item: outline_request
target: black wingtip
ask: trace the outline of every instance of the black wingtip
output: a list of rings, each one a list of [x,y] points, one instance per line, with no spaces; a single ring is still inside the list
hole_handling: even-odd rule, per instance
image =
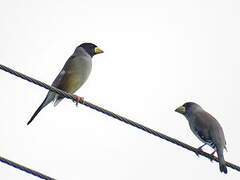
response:
[[[220,165],[220,171],[225,173],[226,175],[227,173],[227,169],[225,165]]]

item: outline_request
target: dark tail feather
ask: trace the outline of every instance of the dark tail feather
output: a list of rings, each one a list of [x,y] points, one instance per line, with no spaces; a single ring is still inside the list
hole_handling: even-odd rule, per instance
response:
[[[40,111],[54,99],[54,94],[51,92],[50,91],[42,103],[35,112],[31,118],[28,122],[27,125],[29,125],[34,119]]]
[[[219,147],[221,148],[217,148],[217,152],[219,161],[219,165],[220,171],[225,173],[226,175],[227,173],[227,169],[223,154],[223,147]]]
[[[35,112],[31,118],[28,122],[27,125],[29,125],[34,119],[37,115],[43,108],[44,101],[38,108]]]
[[[219,165],[220,171],[225,173],[226,175],[227,173],[227,169],[225,163],[224,164],[220,164],[219,162]]]

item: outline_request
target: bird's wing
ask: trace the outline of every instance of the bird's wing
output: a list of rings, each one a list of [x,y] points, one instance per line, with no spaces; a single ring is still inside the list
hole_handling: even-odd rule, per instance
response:
[[[207,121],[207,114],[204,113],[206,112],[199,112],[195,114],[195,117],[192,124],[189,126],[193,126],[191,128],[193,132],[197,137],[199,140],[205,143],[208,143],[208,145],[211,141],[211,139],[209,131],[209,127]]]
[[[52,85],[53,86],[57,88],[59,87],[59,83],[60,85],[63,78],[66,73],[66,72],[63,68],[53,82]]]
[[[53,83],[52,82],[52,86],[53,86],[60,89],[61,88],[59,88],[62,81],[66,73],[66,72],[63,68],[55,79]],[[57,103],[56,102],[58,98],[59,100],[60,95],[55,93],[54,94],[54,102],[55,100],[54,105],[55,107],[60,101]],[[61,99],[63,99],[62,97]]]
[[[71,72],[71,69],[73,65],[73,61],[76,56],[77,55],[74,55],[70,56],[68,60],[66,62],[64,66],[58,75],[53,82],[52,85],[53,86],[57,88],[61,89],[60,87],[63,82],[64,78],[66,77],[67,73]],[[64,90],[63,88],[62,90]]]
[[[65,84],[70,83],[72,82],[71,79],[69,79],[71,76],[72,60],[77,56],[73,55],[67,60],[67,61],[62,69],[52,84],[52,86],[53,86],[67,92],[71,92],[68,89],[68,85]],[[54,99],[55,103],[54,101],[54,106],[56,106],[64,97],[60,95],[56,94]]]
[[[210,135],[209,137],[209,133],[205,133],[208,132],[201,129],[195,127],[194,129],[194,133],[198,138],[200,140],[204,143],[206,143],[213,148],[215,148],[215,144],[214,144],[212,139]]]
[[[52,85],[53,86],[57,88],[59,88],[60,83],[61,85],[62,80],[66,73],[66,72],[70,70],[70,69],[68,68],[72,66],[70,65],[72,61],[72,60],[77,56],[74,55],[70,56],[68,60],[66,62],[64,66],[58,75],[53,82]]]
[[[217,122],[215,118],[208,113],[204,111],[203,111],[196,114],[196,126],[194,128],[196,132],[196,135],[201,141],[206,143],[213,148],[215,148],[215,143],[216,143],[214,139],[212,138],[216,138],[212,136],[212,125],[216,122]]]

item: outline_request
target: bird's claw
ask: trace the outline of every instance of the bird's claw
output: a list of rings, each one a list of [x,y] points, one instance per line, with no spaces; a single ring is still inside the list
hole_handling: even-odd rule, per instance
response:
[[[81,96],[74,95],[74,96],[77,100],[73,102],[76,102],[76,106],[78,106],[79,101],[80,103],[84,103],[84,97],[79,97]]]
[[[194,153],[199,157],[199,152],[200,152],[204,151],[202,150],[202,146],[201,146],[197,149],[198,151]]]
[[[214,156],[215,150],[214,152],[209,155],[211,155],[210,159],[211,163],[214,159],[216,157]]]
[[[194,153],[199,157],[199,153],[197,152]]]
[[[212,156],[211,158],[210,156],[210,161],[213,162],[214,158],[214,156]]]

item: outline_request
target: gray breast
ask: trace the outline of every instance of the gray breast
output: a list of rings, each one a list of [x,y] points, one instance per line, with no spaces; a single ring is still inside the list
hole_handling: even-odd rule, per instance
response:
[[[75,82],[72,83],[76,83],[76,90],[80,88],[86,81],[88,78],[92,68],[92,58],[87,54],[83,54],[85,55],[79,55],[74,58],[73,57],[73,62],[74,68],[72,69],[73,73],[72,71],[74,77],[73,78]]]

